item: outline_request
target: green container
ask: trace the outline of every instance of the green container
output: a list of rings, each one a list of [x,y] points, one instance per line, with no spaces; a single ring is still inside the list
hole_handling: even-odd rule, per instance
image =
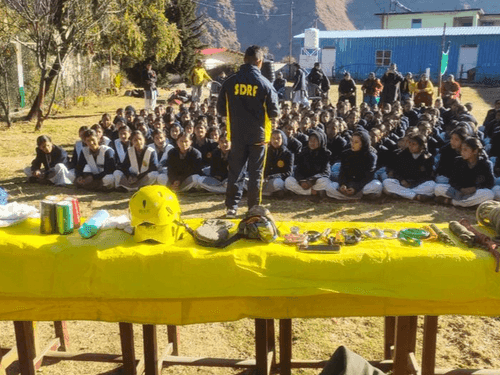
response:
[[[56,209],[57,219],[57,227],[59,234],[68,234],[72,233],[74,229],[73,218],[73,205],[71,201],[64,201],[57,203]]]

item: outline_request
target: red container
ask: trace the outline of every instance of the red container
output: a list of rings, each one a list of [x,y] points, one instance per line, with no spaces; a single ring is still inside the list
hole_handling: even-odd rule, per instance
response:
[[[75,197],[67,197],[66,199],[70,201],[71,201],[73,210],[73,221],[74,229],[78,229],[81,225],[81,218],[79,202],[77,198]]]

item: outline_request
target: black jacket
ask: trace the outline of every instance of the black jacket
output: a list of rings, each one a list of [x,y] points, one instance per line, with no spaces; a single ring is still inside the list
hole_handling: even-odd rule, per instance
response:
[[[427,153],[421,153],[416,160],[407,148],[397,154],[393,167],[394,177],[400,181],[406,180],[412,188],[426,181],[432,180],[434,157]]]
[[[228,159],[229,153],[226,155],[223,154],[220,148],[216,148],[213,152],[211,160],[210,176],[215,178],[221,181],[225,180],[228,176]]]
[[[297,158],[296,167],[294,175],[298,181],[309,180],[315,180],[321,177],[329,177],[330,173],[330,164],[329,162],[331,155],[330,151],[326,149],[326,134],[317,131],[313,134],[318,137],[320,145],[316,150],[312,150],[308,147],[304,148]]]
[[[240,67],[240,71],[232,75],[226,79],[222,86],[218,97],[217,106],[217,112],[223,116],[227,116],[227,127],[228,137],[231,141],[234,148],[244,145],[252,145],[264,142],[269,142],[272,129],[270,118],[278,117],[280,113],[279,108],[279,102],[277,94],[271,83],[263,76],[257,66],[249,64],[245,64]]]
[[[205,138],[205,142],[201,145],[197,144],[196,139],[193,140],[192,146],[200,152],[202,156],[202,160],[203,166],[209,166],[211,161],[212,156],[215,149],[217,149],[218,145],[215,141]]]
[[[342,155],[339,179],[339,186],[345,185],[349,188],[353,188],[356,192],[360,191],[366,184],[373,180],[375,171],[376,170],[377,156],[375,149],[371,147],[368,149],[362,150],[355,152],[350,149],[344,151]]]
[[[267,152],[267,156],[264,174],[264,178],[272,178],[270,177],[285,179],[292,175],[293,168],[294,162],[294,154],[289,150],[283,145],[277,149],[269,145]]]
[[[67,152],[60,147],[53,144],[52,150],[50,154],[47,154],[38,148],[36,148],[36,156],[31,165],[31,171],[39,170],[43,167],[47,171],[54,168],[56,164],[62,163],[65,164],[67,163]]]
[[[455,158],[454,164],[449,183],[454,188],[458,190],[465,188],[474,187],[478,189],[484,188],[491,189],[494,185],[494,180],[492,164],[490,160],[485,156],[481,155],[478,160],[477,164],[473,168],[469,168],[467,161],[463,160],[461,156]]]
[[[169,183],[173,183],[175,181],[184,181],[188,177],[195,174],[201,174],[202,162],[202,158],[201,153],[197,150],[195,148],[191,147],[182,159],[178,148],[174,148],[170,150],[168,155],[167,162],[168,177]]]

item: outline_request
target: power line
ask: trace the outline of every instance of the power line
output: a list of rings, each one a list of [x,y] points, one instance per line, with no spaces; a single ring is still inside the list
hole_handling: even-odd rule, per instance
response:
[[[228,7],[224,6],[216,6],[209,4],[204,3],[200,1],[192,0],[194,3],[223,11],[230,11],[236,14],[240,14],[245,15],[260,17],[269,17],[290,16],[290,14],[289,13],[285,14],[274,14],[254,13],[242,12],[233,10]]]

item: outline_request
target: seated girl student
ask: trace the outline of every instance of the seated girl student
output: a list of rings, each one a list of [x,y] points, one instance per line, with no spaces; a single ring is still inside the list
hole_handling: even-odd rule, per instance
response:
[[[397,154],[388,169],[388,173],[389,177],[383,181],[383,189],[385,193],[402,197],[406,199],[424,201],[431,198],[434,194],[435,183],[432,179],[434,160],[433,156],[427,152],[425,139],[422,135],[417,133],[408,137],[408,147]]]
[[[199,151],[192,147],[192,141],[190,136],[186,133],[182,132],[177,139],[177,147],[172,149],[169,151],[166,163],[168,178],[166,185],[174,191],[188,191],[188,190],[199,187],[199,181],[202,165],[202,157]]]
[[[468,130],[464,127],[460,126],[451,131],[450,142],[441,148],[438,154],[439,158],[436,170],[436,176],[435,181],[439,184],[447,184],[453,168],[454,164],[456,158],[460,156],[461,152],[462,143],[469,135]]]
[[[123,163],[119,165],[119,169],[115,170],[114,175],[116,188],[123,189],[130,191],[134,191],[143,186],[155,184],[158,176],[158,163],[156,151],[151,147],[147,147],[144,135],[137,130],[132,132],[130,138],[131,146],[128,147],[126,156]]]
[[[202,157],[203,170],[205,175],[209,175],[208,167],[209,167],[213,153],[218,146],[218,144],[211,140],[206,138],[207,132],[207,127],[203,120],[198,120],[194,130],[194,134],[193,147],[201,153]]]
[[[111,144],[115,152],[115,160],[117,166],[123,163],[126,157],[128,148],[130,147],[130,138],[131,132],[130,128],[126,125],[122,125],[118,131],[118,138],[114,140]]]
[[[228,170],[228,159],[231,147],[231,143],[227,138],[227,134],[224,134],[219,137],[218,148],[214,150],[211,160],[210,171],[210,175],[205,177],[200,177],[199,182],[199,187],[210,192],[222,194],[226,193]]]
[[[262,190],[262,194],[266,196],[270,196],[277,192],[279,197],[280,194],[282,197],[285,189],[285,180],[293,174],[294,154],[286,148],[287,139],[284,133],[280,130],[273,130],[271,137],[270,143],[268,148],[264,173],[264,182]]]
[[[78,160],[81,156],[82,151],[85,146],[84,139],[83,137],[85,132],[90,129],[89,128],[88,126],[83,126],[79,128],[79,136],[80,140],[76,141],[75,144],[73,151],[72,157],[70,163],[70,168],[74,169],[76,166],[78,162]]]
[[[111,141],[108,137],[104,136],[104,134],[102,126],[98,124],[95,124],[91,126],[91,129],[94,130],[98,138],[99,142],[100,145],[104,145],[109,146],[111,142]]]
[[[285,120],[282,130],[284,131],[287,137],[287,147],[293,154],[295,158],[301,152],[302,148],[302,144],[299,140],[295,138],[296,132],[296,128],[298,125],[291,120]]]
[[[316,195],[317,191],[324,191],[330,183],[329,177],[330,173],[330,169],[329,160],[331,155],[330,151],[326,149],[326,136],[323,132],[317,131],[312,131],[309,137],[308,146],[304,148],[297,158],[295,171],[293,176],[288,177],[285,181],[285,185],[286,189],[300,195]]]
[[[108,113],[104,113],[101,118],[101,120],[98,124],[102,127],[104,134],[104,136],[108,137],[110,140],[114,140],[113,136],[114,136],[115,127],[113,122],[111,121],[111,117]]]
[[[87,130],[84,135],[84,139],[87,146],[83,148],[82,155],[75,169],[75,174],[76,178],[74,183],[77,187],[92,190],[103,190],[108,191],[114,189],[115,185],[115,180],[113,174],[115,170],[115,163],[114,150],[107,146],[99,144],[98,136],[94,130]]]
[[[175,148],[177,141],[177,140],[180,134],[184,131],[181,125],[177,123],[175,123],[171,126],[169,134],[169,141]]]
[[[354,131],[351,141],[351,149],[343,152],[341,159],[339,178],[338,182],[331,182],[326,191],[326,195],[332,198],[340,200],[359,199],[364,195],[374,198],[380,197],[382,193],[382,183],[374,178],[374,174],[376,169],[377,157],[375,149],[371,146],[369,133],[366,131]]]
[[[488,158],[479,139],[474,137],[468,137],[462,142],[460,156],[456,158],[450,175],[449,184],[437,184],[435,188],[436,200],[441,203],[452,204],[455,206],[466,207],[476,206],[488,200],[492,200],[495,195],[492,189],[494,184],[494,180],[492,164]]]
[[[158,160],[158,176],[157,180],[159,184],[166,185],[168,177],[167,176],[167,169],[166,165],[169,151],[175,147],[167,141],[165,134],[162,129],[155,129],[152,134],[154,143],[149,146],[154,148],[157,154]]]
[[[67,160],[67,154],[65,150],[60,147],[53,144],[50,137],[45,135],[37,137],[37,141],[36,156],[31,165],[23,170],[28,177],[28,182],[33,182],[45,184],[66,185],[72,184],[74,180],[74,173],[70,172],[66,166]]]

